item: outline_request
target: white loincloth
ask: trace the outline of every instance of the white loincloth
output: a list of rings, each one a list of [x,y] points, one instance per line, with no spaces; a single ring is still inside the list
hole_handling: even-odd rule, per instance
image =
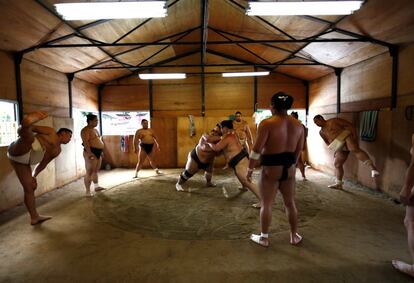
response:
[[[329,144],[328,148],[333,151],[336,152],[340,150],[344,150],[345,142],[346,138],[351,134],[351,132],[347,130],[344,130],[336,137],[334,141],[333,141]]]
[[[18,163],[29,165],[34,165],[39,163],[43,160],[45,152],[40,143],[36,137],[34,137],[34,141],[33,141],[31,150],[24,154],[19,156],[14,156],[10,155],[7,151],[7,156],[9,159],[14,161]]]

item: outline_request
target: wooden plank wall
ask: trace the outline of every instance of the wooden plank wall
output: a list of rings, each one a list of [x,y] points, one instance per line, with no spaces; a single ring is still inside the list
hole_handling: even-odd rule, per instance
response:
[[[186,163],[189,152],[197,145],[200,138],[203,134],[208,132],[216,126],[216,124],[228,119],[228,116],[217,116],[215,117],[194,117],[194,121],[196,130],[196,135],[191,137],[189,133],[190,122],[188,117],[178,117],[177,122],[177,144],[179,145],[177,148],[177,167],[184,167]],[[256,132],[256,127],[254,119],[251,117],[243,117],[247,121],[252,132],[253,138],[255,138]],[[223,167],[225,163],[223,156],[216,158],[215,163],[215,167]]]
[[[388,52],[344,69],[341,76],[342,80],[341,91],[341,102],[343,103],[380,98],[389,97],[391,88],[391,70],[392,62],[391,57]]]
[[[12,54],[6,52],[0,51],[0,66],[2,66],[0,69],[0,99],[12,100],[16,101],[16,85],[14,71],[14,62]]]
[[[160,144],[160,151],[154,151],[155,155],[154,156],[158,167],[163,168],[175,167],[177,156],[177,118],[175,117],[170,118],[154,117],[151,121],[151,127],[154,131]],[[121,136],[105,135],[104,138],[105,145],[104,158],[104,163],[109,163],[113,167],[121,167],[132,168],[136,166],[137,162],[137,156],[134,151],[133,141],[134,135],[128,135],[129,143],[127,152],[122,152],[120,146]],[[143,168],[151,168],[147,159]]]
[[[72,83],[72,100],[73,108],[83,109],[93,111],[98,111],[98,90],[96,85],[87,82],[79,79],[75,77]]]
[[[181,167],[185,164],[188,152],[196,145],[202,133],[211,129],[214,125],[237,111],[241,111],[244,117],[250,124],[251,129],[255,133],[256,126],[252,117],[254,110],[254,78],[223,78],[217,75],[207,75],[205,82],[205,117],[201,116],[201,81],[199,76],[190,76],[184,80],[162,80],[153,82],[153,127],[159,137],[162,148],[162,157],[159,162],[161,167]],[[102,105],[103,111],[130,111],[149,110],[148,82],[143,81],[136,77],[131,77],[103,87],[102,96]],[[295,100],[294,108],[305,108],[305,87],[303,82],[280,74],[275,74],[266,78],[258,78],[258,97],[259,107],[268,108],[271,96],[278,91],[284,91],[294,96]],[[104,136],[108,152],[108,162],[117,167],[133,167],[136,163],[136,157],[131,148],[129,153],[121,153],[119,144],[120,136]],[[197,135],[189,138],[188,127],[188,115],[193,115],[196,121]],[[217,166],[221,166],[225,162],[218,159]]]
[[[359,110],[389,107],[391,91],[391,58],[388,52],[354,65],[344,69],[341,75],[341,111],[353,112],[353,109],[360,108]],[[311,82],[310,87],[310,105],[314,112],[329,113],[336,113],[337,93],[337,76],[333,73]],[[362,101],[366,101],[365,105]]]
[[[68,87],[67,78],[65,74],[53,70],[27,60],[23,60],[21,66],[21,72],[23,107],[25,113],[37,110],[47,111],[50,115],[60,117],[69,117],[69,108]]]
[[[39,123],[57,129],[61,127],[74,128],[73,120],[69,118],[69,107],[68,84],[66,75],[24,59],[21,66],[22,92],[24,113],[36,110],[48,111],[50,116],[46,119]],[[62,153],[54,160],[48,166],[38,177],[38,188],[35,194],[40,195],[70,182],[84,174],[84,166],[81,146],[75,135],[73,139],[69,144],[62,146]],[[0,212],[23,202],[23,192],[16,176],[6,157],[7,146],[0,147],[0,163],[5,166],[0,167]],[[11,53],[0,51],[0,99],[4,99],[16,101],[16,83],[13,57]],[[83,109],[97,110],[97,86],[75,78],[73,82],[73,105]]]
[[[393,197],[397,197],[403,181],[402,174],[407,168],[410,158],[411,136],[414,131],[414,117],[406,117],[406,109],[414,109],[414,85],[412,81],[412,74],[414,70],[414,44],[410,45],[402,47],[399,54],[398,85],[397,108],[390,110],[391,94],[391,58],[389,54],[385,53],[345,69],[342,74],[342,80],[341,107],[343,111],[338,116],[354,123],[359,128],[360,115],[359,111],[370,110],[380,110],[377,125],[377,139],[373,142],[360,141],[361,148],[367,151],[376,164],[382,175],[376,183],[369,176],[369,170],[351,155],[345,166],[345,178],[359,182],[369,187],[382,190]],[[310,121],[314,115],[321,114],[328,118],[336,117],[336,79],[335,74],[310,82]],[[328,151],[319,135],[319,128],[310,122],[308,144],[310,161],[314,167],[329,173],[334,174],[332,153]]]
[[[258,108],[262,108],[266,109],[270,108],[270,104],[271,98],[276,92],[282,91],[294,97],[294,103],[292,108],[298,109],[302,109],[306,107],[305,87],[304,83],[296,79],[277,73],[273,73],[269,76],[263,77],[258,77]]]
[[[238,109],[254,109],[253,82],[253,77],[237,78],[208,77],[206,80],[206,110],[226,110],[229,114]]]
[[[147,84],[138,84],[136,85],[125,85],[109,86],[105,86],[102,91],[102,109],[105,111],[130,111],[145,110],[149,109],[149,101],[148,88]]]

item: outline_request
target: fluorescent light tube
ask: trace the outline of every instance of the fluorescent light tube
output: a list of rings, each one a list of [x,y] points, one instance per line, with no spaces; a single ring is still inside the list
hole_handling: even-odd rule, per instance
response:
[[[165,17],[167,13],[165,1],[142,1],[138,2],[98,2],[76,3],[63,3],[54,5],[57,12],[66,20],[85,20],[108,19],[142,18],[146,18]]]
[[[222,76],[225,77],[240,77],[257,76],[264,76],[269,75],[269,72],[267,71],[263,71],[265,72],[242,72],[226,73],[222,73]]]
[[[302,2],[249,2],[249,6],[246,12],[247,15],[252,16],[260,16],[293,15],[347,15],[359,9],[364,1],[318,1],[306,2],[300,1]]]
[[[139,74],[139,78],[143,80],[162,79],[184,79],[186,78],[186,74],[184,73],[160,73],[158,74]]]

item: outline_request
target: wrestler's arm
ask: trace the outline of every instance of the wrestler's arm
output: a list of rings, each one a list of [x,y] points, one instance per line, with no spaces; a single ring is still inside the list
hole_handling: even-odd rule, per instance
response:
[[[58,155],[53,155],[49,153],[46,150],[44,157],[40,163],[36,166],[33,172],[33,177],[36,178],[38,174],[46,168],[46,166]]]
[[[203,134],[203,139],[208,143],[216,143],[220,141],[221,139],[221,137],[219,136],[217,136],[205,134],[204,136]]]
[[[304,135],[305,141],[308,136],[308,128],[302,124],[304,129]]]
[[[405,177],[405,181],[402,189],[400,193],[400,201],[407,205],[414,205],[414,194],[413,192],[414,180],[414,136],[413,134],[412,139],[411,156],[411,160],[409,166],[406,171]]]
[[[256,153],[261,154],[261,153],[268,138],[269,132],[268,127],[266,127],[266,125],[265,121],[262,121],[259,125],[257,132],[256,141],[252,149],[252,151]],[[249,160],[249,169],[254,169],[257,165],[259,162],[259,160],[251,158]]]
[[[296,161],[297,162],[301,153],[303,149],[305,138],[305,131],[303,126],[301,127],[302,129],[300,139],[298,141],[297,146],[295,151]]]
[[[160,145],[159,147],[158,139],[153,130],[151,128],[151,132],[155,143],[158,149],[159,151],[160,149]]]
[[[329,145],[329,141],[327,136],[322,132],[322,131],[321,129],[319,133],[321,137],[327,145]]]
[[[251,131],[249,126],[247,122],[245,126],[246,127],[245,131],[246,131],[247,140],[250,148],[252,148],[253,143],[253,139]]]
[[[213,151],[218,152],[219,152],[225,148],[228,144],[227,137],[222,138],[219,142],[215,144],[210,142],[208,142],[208,144],[211,148]]]
[[[87,130],[83,129],[81,132],[81,137],[84,148],[87,154],[90,159],[94,159],[95,158],[93,153],[91,151],[89,142],[90,136],[90,132]]]
[[[139,145],[140,138],[139,134],[140,130],[137,130],[134,136],[134,142],[133,140],[134,147],[134,151],[136,154],[139,150],[138,143]]]

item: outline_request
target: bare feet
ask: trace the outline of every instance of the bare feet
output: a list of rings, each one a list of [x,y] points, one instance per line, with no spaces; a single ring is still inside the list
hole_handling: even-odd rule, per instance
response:
[[[380,175],[379,171],[373,169],[372,171],[371,169],[371,177],[374,178]]]
[[[239,187],[238,190],[242,192],[248,191],[248,189],[244,187]]]
[[[229,195],[227,190],[223,185],[222,190],[223,194],[225,198],[229,198]]]
[[[182,186],[181,187],[181,183],[180,185],[178,181],[175,186],[177,191],[179,192],[183,192],[184,190]]]
[[[302,236],[297,233],[293,234],[291,234],[290,237],[290,244],[295,245],[296,245],[300,244],[303,238],[302,237]]]
[[[207,182],[206,186],[209,187],[216,187],[217,185],[215,183],[211,182]]]
[[[133,178],[133,179],[137,179],[138,177],[136,174]]]
[[[328,185],[328,188],[332,189],[336,189],[341,190],[343,189],[342,183],[334,183],[336,184]]]
[[[414,277],[414,266],[398,260],[392,260],[392,264],[394,267],[395,268],[401,272],[406,274],[412,277]]]
[[[51,216],[41,216],[40,214],[37,218],[33,219],[31,219],[31,225],[35,225],[40,224],[52,218]]]
[[[99,192],[105,190],[105,188],[99,187],[98,187],[94,189],[95,192]]]
[[[251,233],[250,240],[259,245],[263,247],[267,247],[269,246],[269,242],[268,238],[262,237],[260,236],[262,235],[252,234]]]
[[[48,113],[47,112],[39,111],[35,111],[37,112],[33,112],[26,115],[25,116],[22,122],[22,126],[29,126],[35,123],[48,117]]]
[[[261,202],[257,202],[259,203],[252,204],[252,207],[258,209],[262,208],[261,207]]]
[[[93,197],[94,195],[94,193],[90,191],[87,191],[85,194],[86,197]]]

